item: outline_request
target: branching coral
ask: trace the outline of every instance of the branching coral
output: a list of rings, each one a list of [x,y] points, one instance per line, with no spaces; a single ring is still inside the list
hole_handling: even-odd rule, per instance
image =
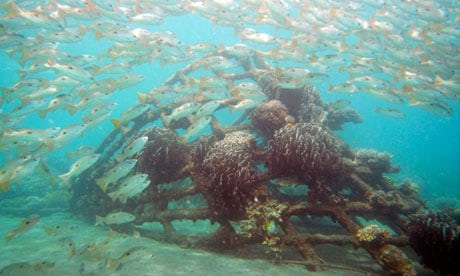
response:
[[[407,232],[411,245],[418,254],[422,256],[421,263],[432,269],[441,273],[441,274],[460,275],[460,266],[457,264],[460,259],[460,235],[458,231],[458,227],[452,219],[441,213],[430,212],[426,213],[416,214],[410,216],[410,220],[407,226]]]

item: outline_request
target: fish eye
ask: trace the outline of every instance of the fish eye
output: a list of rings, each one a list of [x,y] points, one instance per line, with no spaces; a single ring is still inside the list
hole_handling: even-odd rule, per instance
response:
[[[66,135],[67,133],[67,131],[65,131],[64,130],[63,135]]]
[[[25,224],[30,224],[30,221],[26,221]]]

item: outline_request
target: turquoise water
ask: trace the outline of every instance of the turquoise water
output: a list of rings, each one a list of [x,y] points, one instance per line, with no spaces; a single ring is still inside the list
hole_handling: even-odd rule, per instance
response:
[[[78,66],[88,71],[96,64],[102,66],[111,62],[118,63],[125,62],[133,63],[124,73],[112,75],[94,74],[94,81],[98,82],[110,77],[118,77],[128,74],[141,74],[145,80],[127,88],[118,89],[103,98],[102,102],[116,103],[109,116],[92,128],[56,149],[51,148],[37,154],[32,149],[30,153],[3,141],[0,147],[0,163],[4,166],[10,161],[23,155],[30,154],[46,162],[52,179],[67,172],[75,160],[69,160],[65,155],[81,146],[98,147],[114,129],[110,119],[120,118],[125,111],[139,103],[137,93],[144,93],[163,84],[176,72],[207,54],[196,51],[191,57],[179,62],[169,60],[174,54],[163,57],[164,63],[158,59],[132,55],[111,59],[108,55],[111,48],[129,42],[117,42],[104,33],[101,38],[96,37],[93,24],[99,22],[120,23],[126,33],[140,27],[149,32],[173,32],[175,38],[187,46],[174,46],[187,51],[196,44],[205,42],[220,47],[242,44],[263,52],[268,64],[274,68],[300,67],[327,74],[328,78],[315,85],[323,102],[328,103],[338,100],[348,100],[350,107],[359,113],[363,121],[358,124],[347,123],[336,133],[353,149],[371,149],[392,154],[392,164],[400,167],[400,173],[387,175],[399,183],[410,180],[419,187],[421,198],[434,208],[450,207],[456,209],[460,208],[460,116],[459,72],[458,53],[460,41],[457,37],[442,32],[448,29],[458,34],[459,5],[453,1],[443,1],[433,4],[433,15],[413,16],[402,26],[394,25],[392,30],[366,29],[368,33],[377,32],[381,45],[375,52],[375,62],[383,67],[383,59],[392,59],[389,53],[411,48],[415,59],[428,57],[431,61],[445,61],[453,53],[452,62],[447,62],[440,68],[446,72],[430,71],[428,65],[420,65],[420,75],[428,74],[429,79],[414,84],[449,91],[436,93],[436,98],[427,99],[428,104],[441,102],[449,106],[447,115],[413,104],[400,83],[390,74],[377,73],[369,76],[385,79],[402,99],[400,103],[390,102],[363,89],[356,92],[344,93],[328,92],[328,86],[354,81],[347,72],[347,67],[355,63],[351,48],[363,42],[369,47],[374,46],[360,30],[346,29],[332,39],[321,27],[330,25],[318,18],[318,22],[309,26],[311,33],[293,30],[271,10],[262,17],[262,21],[251,19],[220,24],[218,19],[223,16],[222,10],[258,17],[263,6],[257,1],[211,1],[147,1],[144,6],[125,1],[116,1],[121,9],[107,10],[107,16],[80,18],[70,12],[55,21],[46,11],[42,20],[63,25],[62,29],[51,29],[27,18],[27,11],[33,11],[38,5],[46,5],[48,1],[30,1],[18,2],[19,12],[7,1],[3,1],[3,39],[0,48],[0,82],[2,100],[0,107],[0,133],[3,139],[13,132],[25,129],[40,130],[56,127],[63,129],[74,124],[80,124],[91,109],[81,109],[71,116],[66,107],[51,111],[42,119],[34,106],[26,117],[14,117],[13,110],[25,103],[15,96],[8,98],[7,88],[25,79],[34,78],[54,79],[65,74],[44,68],[45,60],[55,60],[59,63],[77,64],[79,55],[93,55],[95,59]],[[36,200],[58,210],[67,211],[70,193],[58,179],[58,184],[52,186],[48,177],[41,177],[37,169],[23,178],[11,182],[8,191],[0,193],[1,215],[10,215],[9,211],[15,210],[13,215],[24,216],[31,213]],[[361,3],[357,1],[326,1],[301,5],[302,1],[273,2],[284,3],[292,18],[300,20],[307,18],[302,9],[314,8],[338,12],[327,19],[333,24],[339,22],[343,10],[369,24],[374,19],[384,22],[400,22],[388,14],[384,16],[380,13],[386,6]],[[271,50],[285,50],[299,33],[319,37],[324,44],[332,41],[346,44],[344,52],[328,46],[317,51],[309,52],[296,60],[276,58]],[[175,15],[164,12],[162,23],[150,24],[122,21],[124,11],[132,16],[142,12],[158,12],[168,3],[184,7],[184,15]],[[39,33],[46,37],[45,41],[54,41],[49,37],[53,32],[70,30],[85,25],[88,29],[78,41],[49,45],[37,39]],[[243,26],[283,39],[282,45],[243,40]],[[309,63],[313,55],[320,57],[330,54],[346,58],[345,64],[334,64],[322,71]],[[69,62],[60,61],[59,56],[49,53],[32,55],[21,65],[21,59],[28,48],[57,49],[72,56]],[[406,8],[410,10],[421,3],[404,3],[397,9],[398,1],[388,1],[389,12],[395,10],[404,13]],[[405,115],[403,119],[375,112],[377,107],[396,109]],[[230,123],[235,115],[225,109],[214,114],[222,124]],[[394,59],[402,65],[391,69],[396,76],[403,68],[409,72],[417,70],[417,65]],[[437,74],[454,83],[453,88],[434,86],[434,78]],[[418,40],[410,39],[409,28],[428,31],[428,36]],[[431,44],[426,40],[437,31],[444,35],[447,46],[436,41]],[[399,45],[384,44],[383,39],[396,33],[402,40]],[[28,73],[26,68],[37,61],[44,70],[38,73]],[[62,88],[61,94],[75,95],[76,87]],[[85,8],[81,4],[63,0],[62,5]],[[8,44],[13,34],[20,36],[19,43]],[[95,1],[96,9],[104,10],[101,5],[112,1]],[[47,105],[57,94],[42,98]],[[209,134],[212,130],[207,126],[200,134]],[[10,208],[16,200],[23,208]],[[72,104],[77,104],[81,96],[74,96]],[[192,6],[203,3],[205,11]],[[437,18],[437,9],[446,14]],[[355,10],[348,8],[354,5],[363,7]],[[19,74],[22,69],[28,74],[23,77]],[[87,88],[93,81],[80,85]],[[17,12],[13,15],[6,12],[11,9]],[[450,50],[444,57],[442,50]],[[163,125],[160,119],[156,125]],[[415,51],[423,51],[420,56]],[[339,67],[346,68],[341,73]],[[186,130],[178,130],[179,135]]]

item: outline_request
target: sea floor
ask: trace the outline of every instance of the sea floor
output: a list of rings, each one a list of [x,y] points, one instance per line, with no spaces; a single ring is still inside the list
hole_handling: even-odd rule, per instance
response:
[[[0,261],[0,270],[14,263],[27,263],[31,265],[37,265],[33,268],[25,267],[9,268],[10,274],[4,270],[0,275],[181,275],[334,275],[378,275],[383,271],[361,250],[345,255],[342,248],[328,246],[316,248],[318,252],[331,265],[326,271],[316,272],[310,272],[303,265],[295,264],[278,264],[266,259],[247,259],[195,249],[185,249],[175,245],[161,243],[154,240],[142,237],[135,237],[111,231],[105,227],[95,226],[81,220],[69,213],[56,213],[40,218],[39,223],[25,233],[10,240],[0,239],[1,256]],[[8,231],[16,228],[24,218],[0,215],[1,224],[0,229],[0,236],[5,237]],[[73,242],[74,246],[70,247],[69,242]]]
[[[245,259],[194,249],[184,249],[177,246],[162,243],[142,237],[135,237],[109,231],[107,228],[94,226],[80,220],[68,213],[58,213],[41,218],[38,224],[22,235],[14,237],[10,242],[2,238],[0,242],[1,252],[0,269],[12,264],[25,262],[33,265],[47,262],[36,270],[20,268],[12,269],[11,275],[206,275],[304,275],[309,273],[302,265],[290,264],[274,264],[268,260],[258,259]],[[9,230],[15,229],[24,218],[0,215],[1,224],[0,235],[4,238]],[[362,275],[361,273],[332,269],[313,275]],[[75,253],[70,250],[65,241],[72,241],[75,245]],[[50,233],[45,232],[47,227]],[[124,254],[129,250],[129,254]]]

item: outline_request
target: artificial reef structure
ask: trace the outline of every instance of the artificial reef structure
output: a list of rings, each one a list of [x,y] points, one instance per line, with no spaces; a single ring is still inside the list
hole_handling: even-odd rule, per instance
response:
[[[127,127],[118,129],[109,134],[98,150],[101,156],[97,163],[72,182],[73,196],[71,202],[72,210],[92,220],[96,215],[103,216],[111,212],[124,211],[135,215],[136,219],[128,224],[110,226],[116,230],[129,233],[136,231],[146,237],[183,246],[225,252],[238,252],[239,257],[251,256],[255,250],[263,252],[262,257],[281,262],[303,264],[310,270],[323,270],[334,266],[319,250],[325,245],[341,248],[348,247],[365,250],[378,267],[374,271],[398,275],[415,275],[418,253],[427,267],[445,274],[454,274],[459,271],[453,264],[452,254],[458,254],[459,239],[457,226],[453,221],[428,213],[413,183],[396,184],[384,174],[398,172],[398,168],[391,164],[391,155],[371,150],[353,150],[333,132],[348,122],[358,123],[362,120],[354,110],[322,102],[319,94],[308,82],[299,84],[268,65],[256,51],[248,51],[243,55],[222,49],[205,57],[224,56],[239,66],[229,72],[212,69],[207,70],[201,78],[224,80],[227,91],[233,91],[240,82],[254,82],[267,99],[250,108],[244,109],[239,118],[230,123],[223,123],[213,116],[209,124],[212,131],[191,142],[186,142],[176,130],[189,128],[193,123],[186,117],[157,126],[162,117],[183,104],[192,101],[204,104],[211,101],[211,97],[185,96],[163,104],[151,99],[148,103],[154,107],[134,118]],[[148,141],[143,150],[136,155],[137,163],[132,172],[148,174],[150,184],[141,194],[123,203],[108,196],[93,182],[117,164],[115,156],[123,143],[148,135]],[[207,221],[216,226],[216,230],[206,234],[199,235],[178,231],[173,224],[181,220],[196,221]],[[173,75],[163,86],[172,88],[190,85],[190,78],[196,73],[198,60]],[[227,93],[213,114],[241,102],[242,93]],[[139,226],[153,222],[161,224],[162,230],[147,230]],[[436,244],[431,244],[433,236],[437,237]],[[199,89],[211,89],[202,87],[207,84],[200,83]],[[434,215],[437,219],[426,223]]]

